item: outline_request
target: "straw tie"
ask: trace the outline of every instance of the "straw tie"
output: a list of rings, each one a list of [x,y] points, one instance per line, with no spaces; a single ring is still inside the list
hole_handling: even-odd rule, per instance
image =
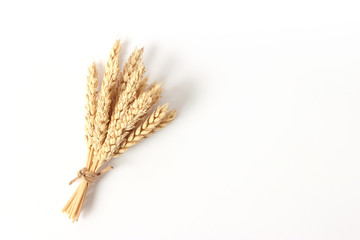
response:
[[[94,183],[98,176],[102,175],[104,173],[109,170],[113,168],[114,167],[110,166],[100,172],[97,173],[93,172],[92,172],[85,167],[79,170],[76,177],[68,183],[70,185],[79,179],[82,179],[89,183],[90,185],[93,183]]]

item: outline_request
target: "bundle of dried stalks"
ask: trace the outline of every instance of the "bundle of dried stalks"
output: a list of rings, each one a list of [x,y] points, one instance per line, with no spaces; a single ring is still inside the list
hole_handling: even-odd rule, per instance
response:
[[[87,79],[86,112],[86,137],[88,149],[88,154],[86,166],[79,171],[77,177],[69,183],[71,184],[80,178],[82,181],[65,206],[62,211],[68,214],[73,221],[78,220],[88,189],[98,176],[113,168],[108,167],[100,171],[104,163],[126,151],[129,148],[155,132],[169,124],[176,116],[176,110],[169,110],[167,104],[154,108],[160,99],[163,90],[160,84],[154,83],[147,85],[148,77],[144,77],[145,69],[142,59],[143,49],[135,49],[121,71],[119,65],[119,55],[121,47],[121,43],[118,39],[112,48],[109,59],[107,63],[100,90],[98,93],[98,77],[95,63],[89,69],[89,73]]]

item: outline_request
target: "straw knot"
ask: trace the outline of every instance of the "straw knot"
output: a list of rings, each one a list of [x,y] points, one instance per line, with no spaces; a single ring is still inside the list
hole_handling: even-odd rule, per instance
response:
[[[70,185],[76,181],[76,180],[81,179],[82,179],[90,184],[94,183],[98,176],[99,176],[109,170],[113,168],[112,166],[111,166],[107,168],[98,173],[92,172],[85,167],[78,171],[77,175],[74,179],[70,181],[69,185]]]

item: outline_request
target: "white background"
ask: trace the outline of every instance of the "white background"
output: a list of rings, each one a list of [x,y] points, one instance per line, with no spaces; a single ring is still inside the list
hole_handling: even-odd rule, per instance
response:
[[[8,239],[360,239],[360,9],[356,1],[151,1],[129,1],[58,1],[9,1],[0,3],[1,124],[0,223],[1,237]],[[114,169],[100,179],[88,195],[79,222],[73,224],[60,211],[79,183],[68,187],[68,183],[86,163],[86,146],[84,137],[85,93],[87,67],[95,60],[102,74],[111,47],[117,37],[124,40],[121,64],[135,46],[145,46],[144,60],[151,79],[165,81],[164,101],[180,111],[174,123],[113,161]]]

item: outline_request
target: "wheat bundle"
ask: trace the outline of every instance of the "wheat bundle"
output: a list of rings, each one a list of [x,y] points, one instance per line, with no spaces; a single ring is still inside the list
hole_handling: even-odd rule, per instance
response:
[[[155,132],[169,124],[176,116],[176,110],[169,110],[167,104],[155,108],[155,106],[161,98],[162,89],[161,84],[154,83],[147,85],[148,77],[144,77],[145,69],[142,58],[143,53],[143,49],[135,49],[121,71],[119,65],[119,55],[121,47],[121,43],[118,39],[112,48],[109,59],[107,63],[100,90],[98,93],[98,75],[95,63],[88,69],[86,103],[86,137],[88,152],[86,166],[79,171],[76,178],[71,181],[70,184],[79,179],[82,181],[65,206],[62,211],[68,214],[73,222],[78,220],[87,192],[91,185],[99,176],[112,168],[111,166],[100,170],[104,163],[126,151],[129,148]]]

